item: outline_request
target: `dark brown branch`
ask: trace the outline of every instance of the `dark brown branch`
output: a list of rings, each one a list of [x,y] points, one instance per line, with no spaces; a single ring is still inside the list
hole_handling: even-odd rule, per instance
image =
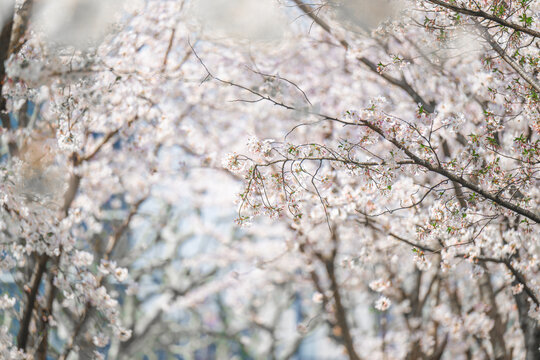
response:
[[[334,244],[334,248],[330,257],[325,259],[321,254],[316,254],[319,259],[324,263],[328,277],[330,281],[330,285],[335,306],[335,314],[337,323],[341,330],[344,344],[350,359],[353,360],[361,360],[355,349],[353,340],[347,320],[346,309],[343,304],[341,296],[339,283],[338,283],[335,271],[335,260],[337,253],[337,249],[339,240],[337,236],[337,230],[332,230],[332,236]]]
[[[524,286],[524,290],[531,299],[536,305],[540,305],[540,301],[539,300],[534,293],[532,289],[528,286],[526,281],[522,274],[517,270],[513,267],[509,260],[481,256],[479,257],[475,257],[475,260],[486,262],[490,262],[504,264],[507,268],[514,276],[518,282]]]
[[[485,263],[480,264],[480,266],[484,271],[478,280],[480,295],[484,302],[484,303],[489,304],[489,309],[486,314],[493,320],[493,326],[489,332],[490,343],[491,343],[495,359],[505,360],[509,360],[506,342],[504,336],[504,328],[505,326],[500,314],[497,303],[496,303],[494,291],[490,277],[487,273],[487,267]]]
[[[4,64],[9,56],[9,48],[13,25],[14,7],[11,13],[7,18],[6,16],[7,21],[2,28],[0,34],[0,115],[4,129],[10,127],[9,117],[6,111],[6,99],[2,95],[2,88],[4,83],[6,79],[5,65]]]
[[[359,356],[356,352],[353,341],[347,321],[346,316],[346,311],[342,303],[342,301],[338,282],[337,281],[335,272],[334,261],[329,260],[325,262],[325,266],[330,279],[332,294],[333,292],[334,301],[336,308],[336,318],[338,325],[341,329],[345,347],[346,347],[348,353],[351,360],[360,360]]]
[[[174,41],[175,34],[176,30],[174,27],[171,32],[170,38],[168,44],[168,45],[164,58],[162,65],[162,71],[163,73],[166,69],[169,55],[173,45]]]
[[[154,314],[152,319],[146,324],[141,332],[136,333],[136,325],[134,322],[131,327],[132,335],[127,341],[121,343],[120,348],[123,353],[130,353],[133,346],[146,338],[149,333],[162,318],[165,313],[163,309],[161,309]],[[170,290],[174,296],[168,301],[171,303],[193,291],[207,284],[210,279],[216,274],[218,269],[214,267],[214,269],[200,278],[194,281],[188,286],[181,290],[173,287],[162,289],[162,294]],[[64,360],[64,357],[60,358]]]
[[[444,1],[438,0],[425,0],[433,4],[435,4],[459,13],[470,16],[483,18],[497,23],[500,25],[525,33],[534,37],[540,37],[540,32],[505,20],[481,10],[473,10],[456,6]]]
[[[491,262],[495,263],[504,264],[507,268],[515,277],[517,282],[523,285],[525,293],[527,294],[536,305],[540,305],[540,301],[536,296],[534,292],[527,284],[526,280],[522,274],[516,269],[511,264],[510,260],[506,259],[502,259],[480,256],[473,259],[482,262]],[[414,243],[414,242],[392,233],[386,233],[390,236],[400,241],[417,248],[423,251],[435,254],[440,252],[443,248],[438,249],[434,249]],[[384,231],[376,227],[373,222],[369,222],[365,225],[375,230],[380,232],[385,233]],[[466,257],[466,255],[457,255],[461,257]]]
[[[69,183],[68,188],[64,196],[64,203],[62,208],[62,212],[66,217],[79,188],[81,177],[75,174],[72,174]],[[48,316],[42,316],[39,323],[40,331],[43,335],[38,348],[38,360],[44,360],[47,358],[48,342],[48,332],[49,328],[48,323]],[[51,272],[49,280],[49,296],[47,300],[47,307],[44,311],[47,315],[52,314],[53,304],[56,293],[56,287],[54,284],[54,276]],[[37,282],[34,282],[32,286],[32,291],[36,286],[36,294],[40,284],[42,276],[45,271],[48,262],[51,258],[46,255],[42,255],[42,259],[43,263],[38,268],[36,275]],[[23,339],[28,337],[28,330],[29,322],[24,322],[24,318],[18,335]],[[76,153],[72,153],[71,159],[73,166],[79,165],[80,159]],[[27,306],[27,310],[30,306],[33,308],[35,300],[35,295],[32,301],[30,297]],[[20,342],[18,348],[25,349],[27,340],[24,340],[22,348]],[[62,255],[56,256],[56,264],[58,265],[60,256]],[[64,251],[60,246],[60,254]]]
[[[49,336],[48,332],[49,328],[49,316],[52,316],[53,303],[57,293],[57,288],[54,284],[54,279],[56,275],[51,271],[49,274],[49,280],[48,284],[49,292],[47,299],[46,307],[42,310],[40,322],[40,329],[39,333],[43,335],[40,341],[36,356],[37,360],[47,360],[48,342]],[[57,259],[57,266],[59,259]]]
[[[540,93],[540,86],[535,79],[522,68],[519,64],[515,62],[495,40],[491,35],[486,28],[482,26],[477,22],[477,25],[480,31],[482,36],[490,45],[497,54],[511,67],[532,87],[534,88],[537,93]]]
[[[371,221],[366,221],[365,225],[370,228],[381,233],[386,234],[399,241],[425,252],[434,253],[436,253],[440,251],[440,249],[436,250],[436,249],[429,248],[431,247],[421,245],[412,241],[406,239],[396,234],[391,232],[387,232],[384,230],[375,226],[375,224],[373,220],[369,220]],[[364,214],[362,214],[366,216],[368,215]]]
[[[105,135],[101,142],[87,155],[83,157],[80,161],[89,161],[93,159],[100,151],[114,136],[118,134],[123,127],[124,126],[121,126],[116,129],[111,131]],[[138,119],[138,117],[136,116],[130,120],[125,124],[129,127],[134,121]]]
[[[10,41],[9,50],[9,54],[14,54],[18,53],[21,48],[25,43],[24,38],[25,33],[27,32],[29,19],[34,5],[34,0],[26,0],[19,9],[14,15],[13,20],[14,18],[12,33]]]
[[[25,350],[27,345],[29,334],[29,327],[32,317],[33,311],[42,277],[45,272],[47,263],[49,256],[44,254],[40,256],[36,265],[36,269],[26,304],[22,319],[20,323],[20,329],[17,338],[17,345],[20,350]]]
[[[418,165],[428,170],[439,174],[461,185],[490,200],[498,205],[510,210],[540,224],[540,215],[534,213],[498,196],[497,194],[493,194],[483,189],[477,185],[457,175],[438,165],[434,165],[427,161],[422,159],[413,153],[403,144],[396,139],[388,137],[379,127],[367,121],[362,120],[361,123],[365,125],[380,135],[395,146],[401,150],[412,160]]]
[[[357,60],[367,66],[370,70],[378,75],[391,84],[400,88],[406,92],[417,104],[421,104],[426,111],[430,113],[434,111],[435,107],[433,103],[428,102],[422,98],[414,88],[406,81],[404,77],[400,79],[395,78],[385,73],[378,72],[378,66],[370,60],[364,57],[357,57]],[[325,31],[334,37],[331,27],[322,19],[314,13],[310,6],[302,2],[302,0],[293,0],[301,10]],[[347,51],[350,47],[349,43],[343,39],[338,39],[339,42]]]
[[[522,292],[514,295],[517,307],[520,324],[524,337],[524,341],[526,350],[526,360],[538,360],[538,350],[540,343],[540,328],[537,324],[536,320],[529,316],[528,311],[530,307],[530,304],[525,293]]]
[[[126,231],[127,230],[132,219],[138,211],[139,207],[146,199],[146,196],[136,202],[133,206],[130,212],[124,221],[109,240],[109,242],[102,258],[108,261],[116,246],[119,240]],[[91,308],[91,303],[88,301],[85,306],[81,315],[63,352],[59,359],[63,360],[67,359],[73,349],[81,331],[90,317],[89,315]],[[103,276],[98,276],[97,281],[99,287],[104,280]]]

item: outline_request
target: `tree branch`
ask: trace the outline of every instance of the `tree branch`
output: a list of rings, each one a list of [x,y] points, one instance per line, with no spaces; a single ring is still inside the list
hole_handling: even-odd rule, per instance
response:
[[[17,338],[17,344],[18,348],[24,351],[27,345],[29,333],[29,327],[32,317],[34,307],[41,280],[46,269],[47,262],[49,259],[48,255],[43,254],[39,257],[34,276],[23,315],[22,319],[20,323],[20,327],[19,332]]]
[[[125,220],[110,239],[102,259],[108,260],[117,245],[118,241],[128,228],[132,219],[138,211],[139,208],[146,198],[142,198],[135,203]],[[89,315],[91,308],[91,304],[89,300],[86,304],[81,316],[74,328],[71,336],[62,354],[59,358],[61,360],[67,359],[73,349],[82,329],[90,317]],[[97,287],[101,286],[104,278],[102,275],[97,278]]]
[[[481,10],[473,10],[453,5],[444,1],[438,0],[424,0],[434,4],[435,4],[459,13],[475,17],[480,17],[497,23],[503,26],[525,33],[534,37],[540,37],[540,32],[514,23],[512,23],[493,15]]]
[[[397,86],[403,90],[417,103],[421,104],[426,111],[430,113],[434,112],[435,107],[434,104],[429,102],[422,98],[414,88],[406,81],[404,77],[400,79],[395,78],[385,73],[379,72],[377,65],[365,57],[357,57],[357,60],[367,66],[370,70],[378,75],[391,84]],[[332,31],[331,27],[322,19],[316,15],[311,7],[299,0],[293,0],[301,10],[325,31],[330,35],[335,36]],[[338,39],[339,42],[347,51],[350,47],[349,43],[344,39]]]
[[[347,321],[346,310],[342,302],[340,290],[335,271],[335,260],[337,252],[338,241],[337,234],[337,230],[332,230],[332,236],[334,244],[334,249],[330,258],[326,259],[318,253],[318,258],[324,263],[328,277],[329,277],[331,290],[333,295],[335,306],[336,316],[336,320],[342,332],[342,335],[347,352],[351,360],[361,360],[355,349],[354,344],[348,323]]]
[[[434,165],[427,161],[422,159],[413,153],[404,145],[397,140],[389,137],[377,126],[365,120],[361,120],[361,123],[376,132],[403,152],[418,165],[443,176],[467,188],[501,206],[525,217],[535,222],[540,224],[540,215],[534,213],[496,195],[488,192],[477,185],[459,176],[458,176],[439,165]]]
[[[6,99],[2,95],[2,89],[5,79],[6,75],[5,68],[5,62],[9,56],[9,49],[10,41],[12,33],[14,12],[14,7],[9,16],[5,18],[8,19],[7,20],[0,32],[0,117],[4,128],[10,128],[9,116],[6,112]]]
[[[486,28],[482,26],[477,22],[476,22],[482,36],[507,64],[511,66],[522,78],[534,88],[537,93],[540,93],[540,84],[538,84],[534,78],[530,75],[509,56],[505,51],[493,38]]]

